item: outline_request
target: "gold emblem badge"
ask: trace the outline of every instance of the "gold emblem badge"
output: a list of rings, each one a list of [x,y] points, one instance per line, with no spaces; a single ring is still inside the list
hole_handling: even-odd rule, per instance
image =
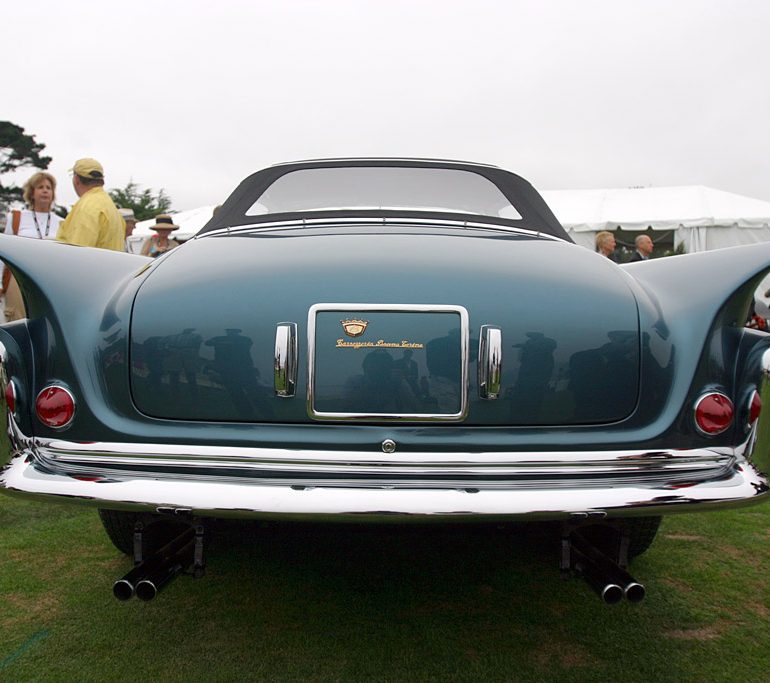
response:
[[[360,319],[348,319],[340,321],[346,334],[351,337],[358,337],[362,335],[366,329],[368,321]]]

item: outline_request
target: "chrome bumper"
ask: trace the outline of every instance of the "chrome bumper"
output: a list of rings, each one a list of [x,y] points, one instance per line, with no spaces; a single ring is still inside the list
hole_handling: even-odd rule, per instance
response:
[[[738,506],[759,502],[769,496],[768,479],[749,459],[753,438],[742,449],[635,451],[393,454],[384,458],[382,453],[338,451],[295,451],[272,449],[89,443],[27,439],[18,433],[12,434],[15,456],[0,474],[0,491],[26,497],[85,503],[104,508],[157,511],[188,511],[196,515],[222,517],[310,518],[327,520],[486,519],[490,520],[595,518],[631,515],[654,515]]]

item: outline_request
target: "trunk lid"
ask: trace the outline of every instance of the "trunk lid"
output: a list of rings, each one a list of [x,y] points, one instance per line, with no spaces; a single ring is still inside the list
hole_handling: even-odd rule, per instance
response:
[[[622,271],[611,262],[581,247],[557,241],[513,237],[497,233],[405,228],[386,233],[361,228],[262,232],[209,236],[189,242],[156,265],[136,294],[131,323],[131,390],[137,409],[150,416],[179,420],[304,423],[320,420],[415,421],[433,420],[474,425],[561,426],[617,422],[633,413],[639,392],[640,336],[636,302]],[[502,372],[499,399],[483,400],[478,391],[478,348],[481,325],[499,327],[502,340]],[[298,348],[296,394],[292,397],[276,396],[274,372],[277,327],[283,323],[296,324]]]

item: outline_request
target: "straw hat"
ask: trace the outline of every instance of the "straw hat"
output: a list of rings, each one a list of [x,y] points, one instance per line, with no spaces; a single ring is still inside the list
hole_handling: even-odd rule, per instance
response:
[[[160,214],[155,217],[155,225],[149,227],[153,230],[171,230],[171,231],[179,229],[180,226],[174,224],[171,215],[167,214]]]

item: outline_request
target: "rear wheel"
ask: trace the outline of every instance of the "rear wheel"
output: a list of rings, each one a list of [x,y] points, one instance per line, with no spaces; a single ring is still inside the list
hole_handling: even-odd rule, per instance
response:
[[[656,517],[648,517],[630,518],[625,521],[630,534],[629,559],[640,555],[649,549],[655,538],[661,523],[663,517],[658,516]]]
[[[133,537],[136,523],[140,517],[140,513],[105,509],[98,509],[100,519],[108,536],[116,548],[120,551],[128,555],[133,555]]]
[[[134,553],[134,535],[137,522],[141,521],[143,525],[143,542],[142,555],[146,557],[159,549],[188,526],[184,520],[171,518],[160,514],[104,509],[98,509],[99,516],[107,534],[115,547],[121,552],[132,557]]]
[[[662,518],[658,517],[632,517],[626,518],[621,522],[629,534],[628,560],[633,559],[648,550],[656,537]],[[618,526],[605,524],[589,526],[585,530],[585,537],[610,557],[617,557],[621,538]]]

